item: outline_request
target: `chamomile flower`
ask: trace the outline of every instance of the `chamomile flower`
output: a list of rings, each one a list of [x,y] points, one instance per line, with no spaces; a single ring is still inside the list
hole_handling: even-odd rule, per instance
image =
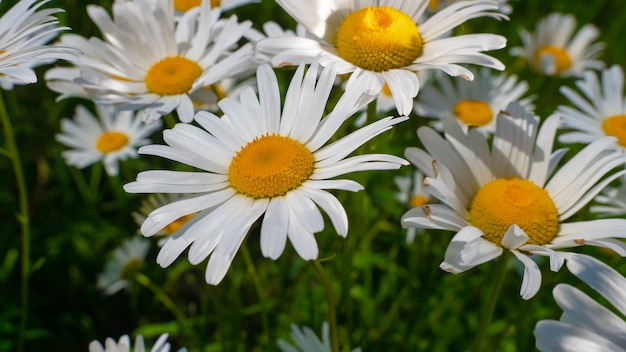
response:
[[[252,89],[243,90],[239,100],[227,98],[217,103],[225,115],[220,118],[207,112],[199,112],[194,119],[202,128],[186,124],[178,124],[163,134],[166,145],[152,145],[141,148],[140,153],[163,157],[204,170],[199,172],[153,170],[140,173],[136,181],[125,185],[125,191],[133,193],[188,193],[185,198],[159,208],[151,213],[141,227],[144,236],[153,236],[178,218],[190,214],[197,214],[168,239],[157,256],[157,262],[163,267],[169,266],[189,246],[188,260],[195,265],[210,256],[206,271],[206,282],[217,285],[224,277],[249,228],[263,215],[260,231],[261,250],[264,256],[277,259],[284,250],[288,238],[298,254],[305,260],[317,259],[318,249],[314,234],[324,229],[324,221],[318,206],[327,213],[338,234],[346,237],[348,228],[346,213],[339,201],[325,189],[357,191],[363,187],[351,180],[330,178],[357,171],[396,169],[407,162],[397,157],[383,154],[370,154],[348,157],[350,153],[372,138],[407,118],[384,118],[331,143],[327,143],[344,121],[366,102],[360,89],[347,90],[327,117],[322,116],[337,73],[331,68],[323,70],[317,82],[318,64],[314,63],[304,76],[304,65],[298,68],[287,91],[282,114],[278,84],[275,74],[267,64],[257,69],[258,99]]]
[[[626,180],[622,179],[622,184],[618,187],[608,187],[601,192],[594,200],[599,204],[590,206],[590,211],[601,216],[605,216],[609,217],[616,216],[626,216]]]
[[[470,82],[465,80],[453,79],[443,75],[435,75],[437,86],[432,84],[425,87],[417,98],[415,104],[415,112],[421,116],[438,118],[432,125],[436,130],[443,130],[443,118],[454,117],[466,128],[473,127],[489,135],[495,131],[497,113],[506,108],[510,102],[517,101],[529,110],[535,109],[532,105],[532,97],[522,98],[528,90],[528,84],[523,81],[518,81],[516,76],[508,76],[504,73],[492,75],[491,70],[483,69],[478,74],[474,80]]]
[[[322,340],[307,326],[300,328],[296,325],[292,323],[291,330],[291,337],[295,345],[292,345],[281,339],[277,343],[282,352],[332,352],[329,324],[325,321],[322,326]],[[356,348],[351,351],[354,352],[360,352],[361,348]]]
[[[137,156],[136,147],[150,143],[149,136],[155,131],[161,128],[161,123],[145,124],[130,111],[118,111],[111,105],[96,105],[98,119],[83,106],[77,106],[73,120],[65,118],[61,120],[61,133],[56,135],[57,141],[72,149],[61,152],[67,164],[82,168],[102,160],[108,175],[113,176],[117,175],[119,171],[118,162]]]
[[[423,185],[424,175],[419,171],[417,170],[413,172],[412,176],[398,176],[394,177],[394,181],[399,191],[396,195],[396,199],[401,203],[411,208],[420,207],[431,202],[430,196]],[[406,239],[406,243],[413,243],[417,229],[418,228],[413,227],[407,228]]]
[[[136,236],[131,239],[125,240],[119,247],[114,250],[112,258],[106,263],[104,271],[98,275],[97,282],[97,287],[102,290],[109,296],[128,286],[128,282],[132,277],[133,273],[143,265],[144,261],[150,247],[150,242],[144,238]]]
[[[511,55],[525,58],[529,66],[541,74],[564,77],[579,76],[586,70],[593,69],[602,69],[605,65],[598,58],[604,46],[602,42],[592,43],[600,36],[597,28],[591,24],[586,24],[575,33],[577,22],[573,15],[567,14],[553,13],[538,22],[534,34],[524,29],[520,30],[520,36],[524,46],[511,48]]]
[[[617,138],[616,148],[626,152],[626,97],[624,93],[624,75],[621,66],[614,65],[602,71],[600,81],[598,75],[591,71],[585,72],[581,80],[576,81],[576,85],[584,95],[581,95],[569,87],[562,86],[560,90],[577,109],[567,106],[559,106],[558,110],[564,117],[564,127],[577,130],[573,132],[566,132],[559,136],[559,141],[563,143],[582,143],[587,144],[604,136],[612,136]]]
[[[152,194],[142,201],[139,210],[132,214],[133,218],[138,225],[141,226],[151,212],[170,203],[180,200],[184,197],[184,194],[174,193],[170,193],[166,194]],[[169,236],[173,234],[189,221],[195,214],[189,214],[173,221],[155,235]],[[163,245],[167,239],[166,238],[159,242],[159,245]]]
[[[402,218],[402,226],[448,230],[457,232],[449,244],[441,268],[452,273],[459,273],[502,255],[506,248],[525,265],[521,293],[523,299],[534,297],[540,286],[541,274],[537,265],[529,256],[535,254],[550,257],[550,270],[557,271],[562,265],[565,254],[554,250],[587,244],[614,249],[626,257],[626,244],[613,238],[625,238],[626,219],[602,219],[573,222],[565,222],[611,182],[626,172],[622,167],[626,156],[609,148],[615,138],[606,137],[592,143],[553,173],[565,150],[552,151],[555,133],[560,119],[559,115],[552,115],[544,121],[541,129],[537,133],[538,119],[518,104],[512,102],[505,112],[498,115],[496,129],[490,151],[486,136],[471,128],[466,135],[454,119],[444,120],[445,139],[430,128],[424,126],[417,131],[426,151],[412,147],[406,150],[406,157],[426,175],[425,183],[428,192],[443,203],[422,206],[408,211]],[[608,174],[617,167],[623,170]]]
[[[38,80],[33,67],[53,62],[58,59],[74,60],[78,52],[70,48],[59,46],[49,46],[45,44],[52,40],[59,32],[70,28],[58,26],[59,22],[54,15],[63,11],[57,8],[45,9],[40,8],[49,0],[40,1],[36,0],[24,0],[18,2],[0,18],[0,87],[8,91],[16,84],[20,85],[34,83]]]
[[[472,34],[442,38],[443,34],[471,19],[485,16],[501,19],[507,17],[494,11],[499,7],[492,1],[463,1],[455,3],[438,12],[422,23],[422,16],[428,5],[428,0],[402,1],[380,0],[313,0],[305,2],[294,0],[277,0],[279,4],[315,37],[268,38],[260,41],[257,45],[258,50],[274,55],[271,62],[276,66],[310,63],[321,53],[321,65],[336,65],[339,74],[352,73],[347,84],[348,88],[361,76],[368,78],[363,83],[368,89],[377,93],[387,84],[393,97],[397,111],[402,115],[408,115],[413,107],[413,99],[419,91],[419,80],[414,72],[426,69],[439,69],[452,76],[461,76],[469,80],[473,80],[473,73],[458,64],[475,64],[501,70],[505,67],[501,62],[481,52],[503,48],[506,42],[504,37],[492,34]]]
[[[89,345],[89,352],[128,352],[132,350],[135,352],[144,352],[148,351],[155,352],[169,352],[171,349],[171,345],[167,342],[168,334],[162,334],[158,339],[152,348],[147,350],[144,341],[142,334],[136,337],[134,346],[131,345],[130,338],[128,335],[123,335],[117,342],[112,338],[107,338],[103,346],[98,340],[92,341]],[[182,348],[177,351],[180,352],[187,352],[186,348]]]
[[[93,5],[88,5],[87,12],[103,34],[105,41],[95,38],[87,39],[78,35],[70,34],[62,36],[61,43],[79,49],[84,53],[74,68],[53,68],[46,73],[47,81],[69,81],[82,85],[85,90],[95,95],[95,102],[122,105],[123,109],[140,110],[139,116],[145,121],[151,122],[163,115],[176,110],[179,119],[184,122],[191,122],[194,114],[194,107],[190,95],[206,86],[255,67],[250,62],[252,51],[249,44],[238,48],[234,47],[251,25],[249,21],[238,23],[236,17],[232,16],[227,20],[219,20],[220,9],[211,9],[209,1],[204,1],[202,6],[191,9],[175,21],[172,1],[133,0],[113,3],[113,20],[103,8]],[[50,89],[64,88],[57,84]],[[68,96],[71,92],[61,92]]]
[[[603,351],[608,352],[626,352],[626,322],[623,317],[626,313],[626,278],[609,266],[590,256],[580,254],[574,255],[567,259],[567,267],[575,275],[596,291],[613,306],[616,310],[620,312],[621,316],[597,302],[582,291],[568,284],[558,284],[553,291],[554,298],[563,311],[559,320],[540,320],[535,327],[536,346],[540,351],[551,352]]]

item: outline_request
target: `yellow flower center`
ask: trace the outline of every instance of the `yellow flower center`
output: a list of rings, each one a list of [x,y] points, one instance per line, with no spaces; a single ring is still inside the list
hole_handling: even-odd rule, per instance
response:
[[[391,91],[387,83],[385,83],[382,89],[381,94],[382,94],[387,97],[391,97],[392,95]]]
[[[472,126],[482,126],[488,124],[493,118],[493,113],[489,105],[483,101],[473,100],[461,100],[454,108],[454,113],[457,118],[467,125]]]
[[[430,0],[428,6],[427,4],[428,9],[432,11],[436,11],[438,8],[439,4],[439,0]]]
[[[201,4],[202,0],[174,0],[174,6],[175,10],[181,12],[185,12],[195,7],[201,6]],[[220,5],[220,0],[210,0],[211,8],[219,7]]]
[[[549,55],[554,57],[556,68],[556,73],[561,72],[569,68],[572,64],[571,59],[568,53],[565,49],[558,47],[549,45],[539,49],[535,55],[535,65],[539,68],[539,62],[541,57],[545,55]]]
[[[370,71],[380,72],[409,65],[423,53],[423,42],[417,26],[409,16],[402,12],[393,8],[384,6],[373,6],[357,10],[348,15],[339,28],[336,41],[336,46],[339,56],[357,66]]]
[[[530,181],[514,177],[497,179],[488,183],[479,189],[471,202],[469,214],[469,223],[482,230],[486,239],[500,246],[502,238],[509,227],[514,224],[518,226],[530,237],[528,244],[544,245],[548,243],[557,235],[559,228],[559,222],[558,211],[547,191]]]
[[[143,260],[139,258],[132,258],[124,265],[120,273],[120,278],[123,279],[127,280],[131,278],[133,274],[139,270],[142,266],[143,264]]]
[[[426,197],[422,195],[415,195],[410,198],[410,202],[413,207],[420,207],[428,203],[429,201],[430,200]]]
[[[150,92],[163,96],[183,94],[190,90],[194,82],[202,73],[202,68],[195,62],[186,58],[178,56],[168,57],[152,65],[146,74],[145,81],[147,87]]]
[[[104,154],[116,151],[123,148],[128,144],[129,138],[125,133],[117,131],[106,131],[99,137],[96,143],[96,147],[100,152]]]
[[[609,117],[604,121],[602,126],[604,131],[607,135],[616,137],[618,139],[617,143],[622,147],[626,147],[626,115],[615,115]]]
[[[195,214],[189,214],[179,218],[166,226],[166,227],[161,231],[167,235],[171,235],[175,233],[175,232],[192,218]]]
[[[239,192],[255,199],[264,198],[270,198],[283,195],[298,187],[310,177],[313,172],[315,161],[313,153],[304,145],[297,141],[290,138],[278,135],[264,135],[253,140],[236,153],[229,167],[229,182]]]

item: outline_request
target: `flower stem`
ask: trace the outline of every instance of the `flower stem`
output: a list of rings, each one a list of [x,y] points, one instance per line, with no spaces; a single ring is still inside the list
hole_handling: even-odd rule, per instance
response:
[[[248,249],[245,244],[241,246],[241,251],[243,255],[246,264],[248,268],[248,272],[251,274],[255,289],[257,297],[260,302],[262,319],[264,328],[266,332],[268,341],[268,350],[273,350],[273,342],[274,340],[271,334],[271,329],[269,323],[268,313],[267,309],[268,297],[263,289],[259,275],[256,269],[251,257]]]
[[[504,252],[498,259],[495,264],[494,272],[492,276],[493,280],[492,280],[489,294],[483,304],[483,311],[481,315],[478,327],[473,351],[478,352],[484,351],[483,346],[487,336],[487,330],[492,320],[495,307],[499,297],[507,271],[507,266],[510,256],[508,252]]]
[[[18,341],[18,351],[23,351],[27,326],[28,310],[28,298],[30,267],[30,222],[27,187],[24,176],[24,172],[10,119],[6,108],[2,94],[0,92],[0,119],[4,133],[6,148],[2,154],[8,157],[11,161],[16,183],[17,184],[19,204],[19,211],[17,215],[17,219],[21,227],[21,266],[20,323]]]
[[[320,261],[316,260],[309,261],[312,264],[320,282],[321,282],[324,287],[325,292],[327,301],[327,317],[330,329],[331,342],[332,352],[339,352],[339,346],[335,306],[334,298],[330,281]]]

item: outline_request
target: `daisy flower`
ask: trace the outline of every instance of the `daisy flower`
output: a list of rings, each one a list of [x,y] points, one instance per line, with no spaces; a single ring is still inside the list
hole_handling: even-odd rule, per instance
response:
[[[332,352],[329,323],[324,322],[322,326],[322,340],[320,340],[313,330],[308,327],[299,328],[296,324],[292,324],[291,329],[291,337],[295,345],[292,345],[281,339],[278,341],[278,345],[281,351],[286,352]],[[360,352],[361,348],[356,348],[351,350],[354,352]]]
[[[443,204],[431,204],[409,210],[402,218],[402,226],[456,231],[446,251],[442,269],[457,274],[502,255],[506,248],[525,265],[521,293],[523,300],[534,296],[540,287],[541,274],[537,265],[529,256],[535,254],[549,257],[551,271],[560,270],[565,254],[554,250],[588,244],[612,249],[626,257],[626,244],[613,238],[625,238],[626,219],[603,219],[574,222],[565,222],[611,182],[626,172],[623,168],[626,156],[609,148],[615,138],[606,137],[592,143],[553,173],[565,150],[552,151],[555,133],[559,123],[559,115],[552,115],[543,122],[541,130],[537,131],[539,119],[528,112],[518,104],[512,102],[505,112],[498,115],[496,129],[490,151],[486,136],[471,128],[466,135],[455,119],[444,120],[445,139],[430,128],[424,126],[418,130],[418,135],[426,150],[407,148],[405,156],[427,176],[424,182],[429,193]],[[608,174],[620,166],[622,170]]]
[[[415,112],[421,116],[439,118],[431,125],[438,130],[442,130],[443,126],[442,120],[447,117],[455,117],[466,129],[472,126],[485,133],[492,134],[495,130],[497,113],[506,108],[510,102],[517,101],[529,110],[535,109],[532,105],[533,97],[521,99],[528,89],[528,84],[523,81],[518,81],[516,76],[508,76],[504,73],[498,74],[492,74],[492,70],[482,69],[473,81],[453,79],[443,75],[435,75],[438,88],[433,84],[425,86],[415,103]]]
[[[585,72],[581,80],[576,81],[576,85],[584,95],[579,94],[569,87],[562,86],[560,90],[563,95],[567,97],[576,108],[565,106],[558,106],[558,112],[564,116],[564,127],[576,130],[575,132],[567,132],[559,135],[559,141],[563,143],[582,143],[587,144],[604,136],[612,136],[617,138],[616,148],[626,152],[626,97],[624,93],[624,75],[621,66],[614,65],[602,71],[600,81],[598,75],[591,71]]]
[[[138,212],[134,212],[132,215],[136,223],[141,226],[151,212],[161,207],[179,200],[183,198],[184,194],[171,193],[169,194],[152,194],[142,201]],[[156,234],[158,235],[167,236],[172,235],[192,218],[195,214],[189,214],[173,221]],[[159,241],[159,245],[164,245],[166,238],[162,241]]]
[[[396,198],[399,202],[412,208],[419,207],[427,204],[431,201],[430,196],[426,190],[424,184],[424,175],[418,170],[414,171],[412,176],[398,176],[394,177],[394,182],[399,190],[400,191],[396,194]],[[414,239],[417,230],[414,226],[407,229],[406,238],[406,243],[412,243]]]
[[[220,118],[207,112],[199,112],[194,119],[202,128],[180,123],[163,134],[166,145],[152,145],[141,148],[140,153],[163,157],[196,167],[203,172],[188,172],[155,170],[139,173],[136,181],[125,185],[125,191],[133,193],[190,193],[186,197],[153,211],[142,225],[141,232],[146,236],[152,236],[180,217],[190,214],[197,214],[168,239],[157,256],[157,263],[166,268],[189,246],[189,262],[198,264],[210,255],[206,271],[206,282],[216,285],[222,280],[246,234],[255,221],[263,216],[260,232],[261,250],[264,256],[275,259],[282,254],[288,237],[299,256],[308,261],[318,257],[318,247],[313,233],[323,230],[324,221],[318,206],[327,213],[338,234],[346,237],[348,228],[346,213],[339,201],[324,189],[359,190],[363,187],[351,180],[330,178],[356,171],[394,169],[408,163],[398,157],[382,154],[371,154],[347,157],[352,152],[369,140],[407,118],[385,118],[358,130],[330,144],[326,144],[346,119],[364,104],[361,89],[347,90],[331,113],[321,118],[337,73],[332,69],[323,70],[317,83],[318,64],[313,64],[304,77],[304,65],[298,68],[287,91],[282,114],[278,83],[275,74],[268,65],[260,66],[257,72],[259,98],[252,89],[243,90],[239,100],[227,98],[217,103],[225,115]]]
[[[113,176],[117,175],[119,171],[118,162],[137,156],[136,147],[150,143],[148,137],[155,131],[161,128],[161,123],[145,124],[130,111],[123,111],[119,112],[111,105],[97,105],[96,107],[99,118],[97,118],[83,106],[77,106],[73,120],[65,118],[61,120],[61,133],[56,135],[57,141],[72,149],[61,152],[67,164],[82,168],[102,160],[108,175]]]
[[[34,83],[38,80],[33,67],[43,64],[50,63],[58,59],[75,60],[78,52],[73,49],[60,46],[49,46],[45,45],[61,31],[70,29],[66,27],[58,27],[59,23],[54,14],[64,11],[56,8],[47,9],[40,8],[49,1],[24,0],[18,2],[0,18],[0,87],[8,91],[16,84],[20,85]]]
[[[235,78],[227,78],[201,88],[196,90],[189,95],[192,100],[195,111],[207,110],[213,112],[218,112],[219,108],[217,104],[220,100],[229,97],[237,97],[243,89],[250,87],[256,89],[256,78],[252,77],[244,80],[240,80]]]
[[[130,338],[128,335],[123,335],[117,342],[112,338],[106,338],[104,346],[97,340],[92,341],[89,345],[89,352],[127,352],[131,351],[131,347],[134,352],[147,352],[142,334],[136,337],[134,346],[131,345]],[[167,342],[168,334],[162,334],[152,348],[147,350],[153,352],[169,352],[171,349],[171,345]],[[182,348],[177,351],[180,352],[187,352],[186,348]]]
[[[492,11],[499,7],[492,1],[459,1],[438,12],[422,23],[422,16],[428,5],[428,0],[402,1],[380,0],[313,0],[305,2],[294,0],[277,0],[279,4],[315,37],[268,38],[257,43],[258,50],[274,55],[271,62],[276,66],[291,65],[312,62],[318,55],[322,54],[321,65],[336,65],[339,74],[353,73],[347,83],[348,89],[361,76],[368,78],[363,83],[369,90],[380,92],[386,82],[391,92],[397,111],[402,115],[409,115],[413,106],[413,99],[419,91],[419,81],[415,71],[427,69],[439,69],[453,76],[461,76],[469,80],[474,79],[471,71],[458,65],[462,63],[480,65],[501,70],[505,68],[501,62],[481,52],[503,48],[506,42],[504,37],[492,34],[473,34],[442,38],[443,34],[471,19],[485,16],[501,19],[507,16]]]
[[[577,22],[575,16],[568,14],[553,13],[538,22],[535,32],[531,33],[524,29],[520,29],[520,36],[524,46],[511,48],[511,55],[525,58],[530,66],[538,72],[547,75],[564,77],[579,76],[587,69],[600,69],[604,68],[604,63],[597,59],[604,47],[604,43],[591,43],[599,37],[599,30],[591,24],[586,24],[574,35]]]
[[[620,316],[597,302],[580,290],[568,284],[558,284],[553,291],[554,298],[563,311],[559,320],[540,320],[535,327],[536,347],[541,351],[548,352],[555,351],[566,352],[589,351],[626,352],[626,322],[623,317],[626,313],[626,278],[609,266],[590,256],[578,254],[567,259],[567,267],[575,275],[596,291],[618,311],[623,315]]]
[[[609,187],[604,190],[594,200],[600,205],[593,205],[589,208],[591,212],[602,216],[626,216],[626,183],[624,179],[622,179],[622,183],[620,187]]]
[[[219,20],[220,9],[212,9],[208,1],[184,14],[180,19],[175,20],[172,1],[133,0],[113,3],[113,20],[102,7],[91,5],[87,7],[88,14],[104,35],[105,41],[95,38],[88,39],[74,34],[64,35],[61,39],[62,44],[79,49],[84,52],[74,68],[54,68],[45,73],[48,81],[69,81],[82,85],[86,91],[95,92],[95,102],[122,105],[123,109],[136,110],[141,109],[139,115],[144,121],[151,122],[163,115],[176,110],[179,119],[184,122],[192,122],[195,107],[190,96],[194,91],[255,67],[250,61],[252,54],[251,45],[245,45],[234,51],[234,46],[251,25],[249,21],[238,23],[235,15],[226,20]],[[52,90],[60,85],[52,85]],[[62,93],[72,95],[72,91]]]
[[[150,242],[142,237],[135,237],[124,241],[113,253],[113,257],[106,263],[104,271],[98,275],[97,283],[97,287],[102,290],[108,295],[112,295],[122,289],[128,287],[128,280],[132,278],[133,273],[142,266],[150,246]]]

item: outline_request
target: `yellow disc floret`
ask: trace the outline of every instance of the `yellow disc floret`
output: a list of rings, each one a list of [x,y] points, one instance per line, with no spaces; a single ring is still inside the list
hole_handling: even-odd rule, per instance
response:
[[[410,198],[410,202],[413,207],[420,207],[427,204],[429,201],[430,200],[426,197],[422,195],[415,195]]]
[[[165,96],[182,94],[187,92],[191,89],[194,82],[202,73],[202,68],[195,62],[186,58],[177,56],[168,57],[152,65],[146,74],[145,81],[147,87],[150,92],[160,95]]]
[[[185,12],[195,7],[197,7],[201,6],[201,4],[202,0],[174,0],[174,6],[175,10],[182,12]],[[211,6],[211,8],[219,7],[220,5],[220,0],[210,0]]]
[[[235,155],[229,167],[229,179],[231,186],[239,192],[255,199],[264,198],[269,198],[283,195],[292,190],[297,188],[310,177],[313,172],[315,161],[313,153],[303,144],[291,138],[273,134],[259,137],[250,142]]]
[[[191,219],[195,214],[189,214],[184,216],[183,216],[172,222],[165,227],[165,228],[161,231],[167,235],[171,235],[173,234]]]
[[[482,101],[476,100],[462,100],[454,106],[454,113],[457,118],[467,125],[472,126],[482,126],[487,124],[493,120],[493,112],[488,104]]]
[[[549,45],[541,48],[535,53],[535,63],[536,67],[539,67],[539,63],[542,56],[548,55],[554,57],[556,69],[556,74],[566,70],[571,67],[572,62],[569,53],[565,49],[558,47]]]
[[[128,136],[125,133],[117,131],[107,131],[101,134],[96,143],[96,147],[100,152],[104,154],[116,151],[123,148],[128,144],[129,140]]]
[[[486,239],[500,246],[502,238],[509,227],[514,224],[520,227],[530,237],[528,244],[544,245],[548,243],[557,235],[559,228],[559,222],[558,211],[547,191],[528,180],[512,177],[514,178],[502,178],[492,181],[481,187],[472,200],[469,213],[469,223],[482,230]]]
[[[605,133],[609,136],[613,136],[618,139],[617,143],[623,147],[626,147],[626,115],[615,115],[609,117],[604,121],[602,126]]]
[[[357,66],[370,71],[380,72],[409,65],[423,53],[423,42],[417,26],[408,15],[391,7],[379,6],[373,6],[360,9],[349,14],[342,23],[337,33],[336,46],[339,56]]]

